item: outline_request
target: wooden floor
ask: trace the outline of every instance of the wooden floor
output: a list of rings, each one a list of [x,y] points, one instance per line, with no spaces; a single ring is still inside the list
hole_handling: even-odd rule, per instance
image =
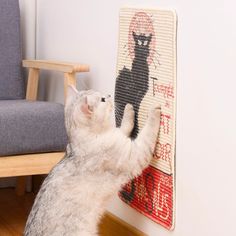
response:
[[[17,197],[13,189],[1,189],[0,192],[0,236],[18,236],[22,235],[27,217],[33,203],[34,199],[34,195],[31,193],[24,194],[26,195],[22,197]]]
[[[14,189],[0,189],[0,236],[22,236],[22,235],[26,221],[34,200],[35,196],[33,193],[26,193],[23,197],[16,196]],[[99,227],[100,235],[103,236],[144,236],[146,235],[110,213],[107,212],[103,218],[101,223]]]

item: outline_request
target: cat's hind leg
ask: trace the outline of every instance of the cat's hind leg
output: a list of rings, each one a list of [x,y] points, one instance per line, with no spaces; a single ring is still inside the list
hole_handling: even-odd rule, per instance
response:
[[[124,111],[124,113],[120,129],[121,129],[121,130],[125,135],[129,137],[133,129],[134,125],[134,115],[135,115],[133,106],[130,104],[126,104]]]

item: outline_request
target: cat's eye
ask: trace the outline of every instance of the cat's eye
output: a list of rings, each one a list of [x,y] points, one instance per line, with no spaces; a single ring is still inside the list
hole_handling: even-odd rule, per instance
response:
[[[145,47],[147,45],[148,41],[146,39],[143,44]]]
[[[142,46],[140,45],[142,45],[142,41],[140,40],[138,40],[138,45]]]
[[[111,95],[106,95],[108,96],[104,96],[101,98],[101,102],[106,102],[107,100],[107,99],[111,98]]]

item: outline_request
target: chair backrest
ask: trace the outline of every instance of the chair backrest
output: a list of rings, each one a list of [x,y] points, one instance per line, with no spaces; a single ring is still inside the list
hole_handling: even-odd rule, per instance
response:
[[[25,97],[25,85],[22,74],[22,69],[21,65],[22,61],[21,48],[20,22],[20,15],[19,4],[18,0],[0,0],[0,100],[9,99],[21,99]]]

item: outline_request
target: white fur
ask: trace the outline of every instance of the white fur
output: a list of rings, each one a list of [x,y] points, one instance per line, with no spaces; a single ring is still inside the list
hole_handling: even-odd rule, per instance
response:
[[[79,92],[74,88],[70,87],[68,93],[68,98],[65,108],[66,126],[69,139],[66,156],[51,172],[43,184],[36,199],[25,228],[25,235],[30,236],[54,236],[66,235],[93,236],[97,235],[97,225],[109,199],[120,190],[121,186],[141,173],[143,169],[147,167],[152,157],[155,146],[159,128],[160,118],[160,107],[156,106],[151,109],[145,125],[135,140],[131,140],[129,136],[133,128],[134,122],[134,113],[132,105],[127,104],[125,109],[121,127],[117,128],[112,125],[110,117],[112,113],[112,102],[109,98],[105,102],[101,102],[101,96],[98,92],[89,91]]]

